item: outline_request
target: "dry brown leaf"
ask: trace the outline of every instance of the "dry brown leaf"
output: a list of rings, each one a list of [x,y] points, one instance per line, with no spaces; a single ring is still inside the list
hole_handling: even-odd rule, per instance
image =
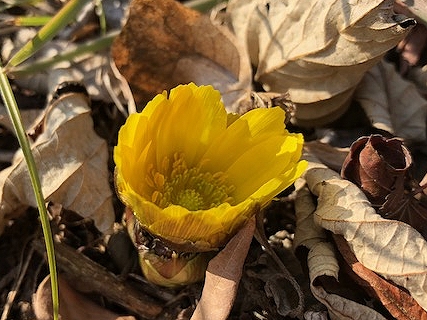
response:
[[[302,246],[309,249],[307,260],[309,270],[310,282],[310,287],[314,296],[327,307],[331,319],[366,319],[385,320],[382,316],[374,310],[334,293],[327,292],[323,286],[321,279],[330,279],[328,281],[339,281],[338,277],[339,267],[332,244],[328,242],[325,230],[314,222],[313,212],[316,210],[312,195],[306,186],[304,188],[305,182],[303,179],[298,179],[295,185],[298,191],[295,202],[296,220],[296,228],[293,246],[297,250]]]
[[[119,70],[130,84],[136,101],[140,104],[146,102],[155,95],[183,83],[194,82],[199,85],[210,84],[220,91],[226,106],[238,108],[238,101],[250,99],[251,79],[251,68],[245,52],[228,29],[212,23],[209,17],[185,7],[177,1],[169,0],[160,1],[152,0],[133,0],[131,3],[129,17],[119,36],[115,40],[112,47],[112,55]]]
[[[252,62],[257,68],[255,79],[263,84],[267,91],[282,92],[288,91],[293,102],[297,104],[296,119],[300,125],[319,125],[333,120],[344,112],[356,86],[366,71],[378,62],[386,52],[397,44],[406,34],[414,20],[406,20],[401,16],[393,15],[393,0],[325,1],[309,0],[305,1],[293,0],[288,1],[272,0],[231,0],[227,7],[236,36],[245,42]]]
[[[201,298],[191,319],[194,320],[223,320],[227,319],[233,305],[235,297],[242,274],[243,266],[252,239],[254,234],[255,226],[255,218],[252,218],[230,241],[222,251],[214,258],[210,262],[206,274],[205,282]]]
[[[407,292],[396,286],[365,267],[358,261],[349,247],[346,241],[342,236],[334,235],[334,241],[341,254],[351,269],[352,270],[348,272],[358,285],[362,286],[371,296],[380,300],[395,319],[408,319],[427,320],[427,312],[419,306]]]
[[[413,141],[424,141],[426,138],[426,125],[425,121],[427,114],[427,101],[422,97],[413,83],[405,80],[398,74],[393,65],[382,60],[380,63],[368,71],[359,85],[355,93],[355,98],[362,106],[374,127],[387,131],[406,140]]]
[[[287,316],[295,318],[301,318],[304,310],[305,301],[303,292],[300,285],[297,281],[292,273],[288,269],[289,261],[286,261],[286,266],[285,264],[274,250],[265,233],[264,220],[264,211],[261,211],[256,217],[257,226],[255,232],[255,238],[273,260],[277,266],[279,271],[276,276],[274,276],[276,284],[275,283],[276,291],[267,290],[269,281],[264,280],[266,283],[265,290],[268,297],[273,297],[276,303],[278,313],[284,316]],[[279,279],[286,281],[286,285],[282,284],[282,288],[277,285]],[[261,274],[257,274],[255,278],[262,278]],[[270,274],[268,277],[270,281],[274,277]],[[288,290],[284,291],[283,286],[287,286]],[[291,299],[287,298],[290,296],[294,297]]]
[[[43,133],[38,136],[32,147],[33,154],[38,168],[44,196],[46,200],[61,204],[65,208],[76,212],[82,216],[93,219],[96,227],[102,232],[106,232],[111,228],[114,221],[114,211],[112,203],[112,193],[109,185],[108,156],[107,143],[95,133],[86,95],[72,94],[63,97],[52,103],[46,112]],[[18,216],[29,206],[37,207],[26,164],[21,152],[17,152],[12,165],[0,172],[0,231],[4,228],[8,220]]]
[[[135,320],[135,317],[131,316],[120,316],[96,304],[81,294],[72,289],[63,277],[59,274],[58,278],[59,294],[59,315],[62,320],[80,320],[84,319],[97,320]],[[51,287],[50,280],[50,276],[47,276],[40,284],[36,292],[33,297],[33,307],[37,320],[53,320]]]
[[[367,319],[378,320],[385,320],[385,318],[379,313],[373,309],[358,303],[349,299],[344,298],[336,294],[327,292],[321,284],[323,280],[327,282],[334,281],[338,281],[338,274],[339,268],[338,263],[335,257],[335,253],[332,244],[325,242],[320,242],[312,247],[308,256],[308,264],[310,272],[310,277],[311,289],[315,297],[325,305],[328,309],[330,318],[333,320],[342,320],[346,319],[351,320],[363,320]]]
[[[418,64],[421,58],[427,43],[427,30],[426,26],[421,24],[417,24],[405,38],[401,41],[399,43],[396,50],[399,54],[400,59],[399,68],[399,73],[405,75],[408,73],[409,68],[413,67]]]
[[[423,237],[414,229],[408,225],[399,221],[387,220],[378,215],[363,193],[357,186],[346,180],[341,179],[337,173],[315,162],[310,162],[304,177],[311,192],[318,197],[317,202],[317,208],[314,214],[314,221],[320,226],[337,234],[343,235],[356,257],[364,266],[398,285],[407,289],[420,306],[427,310],[427,244]]]
[[[395,0],[395,7],[394,5],[396,12],[397,12],[401,13],[407,16],[415,17],[420,22],[427,24],[427,1],[425,0]]]

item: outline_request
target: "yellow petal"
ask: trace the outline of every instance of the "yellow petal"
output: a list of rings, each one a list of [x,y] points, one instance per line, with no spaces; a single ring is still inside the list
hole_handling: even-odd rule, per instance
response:
[[[256,213],[259,207],[255,201],[248,200],[235,206],[225,203],[217,207],[208,210],[190,211],[183,207],[174,205],[161,209],[149,201],[144,201],[140,202],[138,207],[131,207],[142,227],[151,233],[167,241],[168,244],[175,245],[174,249],[181,249],[181,251],[207,251],[214,250],[224,245],[239,228],[251,217]]]
[[[156,154],[157,166],[161,166],[161,162],[166,157],[170,157],[176,153],[182,153],[188,165],[193,167],[199,160],[201,155],[206,149],[213,139],[217,137],[219,133],[225,129],[227,124],[227,115],[221,100],[220,94],[210,86],[204,86],[198,87],[193,84],[179,86],[171,90],[170,96],[167,101],[158,106],[152,113],[151,118],[153,122],[151,132],[157,152]]]
[[[264,206],[268,204],[277,194],[284,190],[292,184],[296,179],[300,177],[307,167],[307,161],[300,161],[288,171],[281,174],[277,177],[273,178],[263,185],[250,196],[251,198],[256,199]]]
[[[255,109],[248,112],[238,119],[234,120],[230,126],[217,137],[203,156],[204,159],[210,159],[206,166],[207,170],[225,171],[239,157],[250,148],[273,135],[282,135],[285,131],[284,123],[285,115],[282,109],[277,107],[268,109]]]
[[[273,136],[268,139],[254,146],[245,152],[227,169],[226,174],[231,184],[238,186],[232,196],[238,202],[251,196],[258,188],[266,183],[270,180],[276,178],[280,178],[281,173],[296,165],[296,162],[291,162],[294,153],[300,149],[298,145],[298,139],[293,136]],[[293,180],[284,182],[285,188],[291,184]],[[285,189],[272,190],[277,194]]]

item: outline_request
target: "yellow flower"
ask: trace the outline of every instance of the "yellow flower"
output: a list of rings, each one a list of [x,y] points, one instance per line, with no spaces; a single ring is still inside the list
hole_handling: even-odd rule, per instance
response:
[[[133,211],[140,225],[151,234],[161,239],[174,250],[192,252],[211,251],[224,245],[251,216],[270,202],[272,198],[289,186],[300,176],[306,167],[305,161],[299,161],[302,152],[303,138],[301,134],[289,133],[284,126],[285,113],[281,108],[255,109],[241,116],[228,116],[221,100],[220,93],[209,86],[198,86],[191,83],[173,88],[169,95],[165,92],[156,96],[140,113],[131,114],[119,132],[118,143],[114,150],[115,172],[115,182],[118,195],[122,202]]]

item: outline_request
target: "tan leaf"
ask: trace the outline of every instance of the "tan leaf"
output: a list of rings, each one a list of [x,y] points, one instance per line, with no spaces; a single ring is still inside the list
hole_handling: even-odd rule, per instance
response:
[[[310,249],[319,242],[326,241],[327,237],[325,230],[314,223],[313,214],[316,209],[311,192],[307,189],[305,179],[299,178],[295,183],[297,194],[295,202],[296,220],[296,231],[294,237],[293,245],[294,249],[303,246]]]
[[[208,17],[184,6],[177,1],[169,0],[160,1],[152,0],[133,0],[131,3],[129,17],[119,36],[115,40],[112,47],[112,55],[119,70],[129,82],[137,103],[145,103],[155,95],[183,83],[194,82],[199,85],[210,84],[220,91],[226,106],[236,108],[240,100],[250,98],[251,70],[249,62],[244,51],[228,29],[212,23]]]
[[[105,232],[111,228],[114,221],[114,212],[112,204],[112,193],[109,185],[108,156],[107,143],[95,133],[86,96],[79,94],[72,94],[58,99],[47,109],[44,122],[44,132],[37,137],[32,149],[38,169],[43,191],[46,201],[51,201],[62,204],[64,208],[74,211],[84,217],[92,218],[96,226],[100,231]],[[12,165],[0,172],[0,231],[3,229],[8,220],[17,216],[29,206],[37,207],[26,164],[21,152],[18,152]]]
[[[310,279],[310,287],[314,296],[327,307],[331,319],[369,319],[382,320],[386,319],[374,310],[367,307],[356,302],[345,298],[337,294],[330,293],[323,287],[321,279],[330,282],[339,281],[338,277],[339,267],[332,244],[327,241],[327,237],[324,229],[314,223],[313,214],[316,208],[312,196],[308,188],[302,186],[306,183],[302,178],[295,183],[298,190],[297,197],[295,201],[295,208],[297,221],[294,242],[294,248],[297,249],[301,246],[306,247],[309,251],[307,259]]]
[[[406,140],[415,141],[424,141],[426,138],[426,128],[425,119],[427,115],[427,101],[420,94],[414,84],[403,79],[396,71],[394,66],[384,61],[382,61],[367,72],[355,93],[355,98],[361,105],[370,119],[374,127],[387,131]]]
[[[79,320],[83,319],[100,320],[135,320],[135,317],[131,316],[120,316],[96,304],[70,287],[68,283],[59,275],[58,277],[59,293],[59,315],[62,320]],[[53,320],[52,304],[51,291],[50,276],[47,276],[40,284],[37,290],[33,297],[33,307],[37,320]]]
[[[346,241],[342,236],[334,235],[334,240],[341,254],[346,262],[350,267],[352,271],[348,272],[358,285],[362,286],[370,295],[380,300],[382,304],[386,307],[393,317],[397,319],[412,319],[423,320],[427,319],[427,312],[419,306],[407,292],[396,286],[365,267],[358,261],[349,247]]]
[[[253,217],[230,241],[222,251],[214,258],[210,262],[206,274],[205,282],[201,298],[191,319],[194,320],[218,320],[227,319],[233,305],[235,297],[242,274],[243,266],[252,239],[254,234],[255,226],[255,220]]]
[[[317,208],[314,214],[314,221],[320,226],[337,234],[343,235],[356,257],[364,266],[396,284],[406,288],[421,307],[427,310],[427,244],[423,237],[414,229],[408,225],[399,221],[383,219],[370,204],[363,193],[357,186],[346,180],[341,179],[337,173],[321,165],[310,163],[309,168],[304,175],[311,192],[318,197],[317,202]]]
[[[342,320],[346,319],[351,320],[362,320],[366,319],[379,320],[385,320],[385,318],[375,310],[351,300],[342,297],[336,294],[327,292],[323,287],[320,280],[324,278],[324,281],[333,281],[338,280],[337,274],[339,268],[335,256],[334,249],[330,243],[320,242],[310,250],[308,257],[308,261],[310,272],[311,289],[315,297],[325,305],[328,309],[330,318],[333,320]]]
[[[392,48],[404,37],[413,21],[393,14],[393,0],[325,1],[309,0],[305,1],[293,0],[288,1],[272,0],[268,1],[260,0],[231,0],[227,9],[230,14],[233,28],[238,38],[245,42],[253,64],[257,66],[255,79],[263,84],[267,91],[282,92],[289,91],[292,101],[297,104],[296,119],[302,125],[319,125],[333,120],[344,112],[355,88],[367,70],[377,63],[388,50]]]

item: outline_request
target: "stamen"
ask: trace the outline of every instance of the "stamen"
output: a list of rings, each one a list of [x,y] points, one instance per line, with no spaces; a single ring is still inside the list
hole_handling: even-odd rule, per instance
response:
[[[156,185],[158,188],[162,188],[165,182],[165,179],[163,175],[157,172],[154,175],[154,181]]]
[[[193,211],[197,210],[204,205],[203,199],[200,194],[193,189],[186,189],[179,192],[178,193],[176,197],[176,202],[175,204],[182,206],[188,209]]]
[[[153,168],[149,173],[149,177],[146,178],[148,185],[154,189],[151,197],[152,202],[163,208],[172,205],[180,205],[192,211],[201,210],[205,210],[219,205],[225,202],[232,203],[233,199],[230,194],[235,190],[234,186],[227,185],[225,173],[221,172],[212,173],[208,172],[201,172],[201,165],[193,168],[188,168],[182,154],[174,153],[172,162],[166,157],[162,162],[161,172],[157,171]]]

